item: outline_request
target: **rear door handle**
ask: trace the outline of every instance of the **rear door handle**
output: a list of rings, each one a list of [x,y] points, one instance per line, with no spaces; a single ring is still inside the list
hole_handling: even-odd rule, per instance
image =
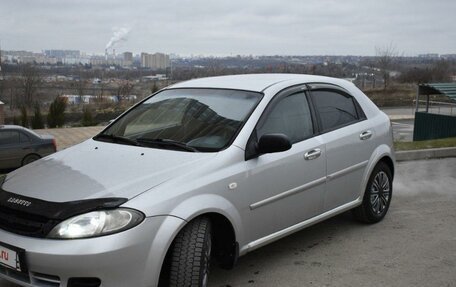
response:
[[[372,137],[372,133],[369,129],[368,131],[365,131],[361,133],[359,137],[360,137],[360,140],[366,140]]]
[[[318,158],[321,154],[321,150],[319,148],[315,148],[317,149],[314,149],[308,152],[306,152],[304,156],[305,160],[312,160]]]

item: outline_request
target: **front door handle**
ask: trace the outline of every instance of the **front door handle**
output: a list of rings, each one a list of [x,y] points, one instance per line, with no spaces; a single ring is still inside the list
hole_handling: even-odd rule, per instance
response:
[[[362,132],[359,137],[360,137],[360,140],[366,140],[372,137],[372,132],[369,130]]]
[[[315,148],[317,149],[314,149],[308,152],[306,152],[304,156],[305,160],[312,160],[318,158],[321,154],[321,150],[319,148]]]

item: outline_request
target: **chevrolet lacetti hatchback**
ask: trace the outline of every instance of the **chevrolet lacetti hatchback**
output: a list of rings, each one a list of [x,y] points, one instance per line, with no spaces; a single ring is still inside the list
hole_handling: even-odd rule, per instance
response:
[[[351,210],[357,219],[370,223],[379,222],[385,215],[391,202],[394,167],[391,126],[388,118],[354,85],[344,80],[317,76],[284,74],[261,74],[217,77],[193,80],[171,86],[147,98],[124,113],[94,138],[32,163],[9,174],[2,179],[0,194],[0,276],[23,286],[60,286],[64,287],[97,286],[207,286],[210,262],[230,269],[239,256],[337,214]]]

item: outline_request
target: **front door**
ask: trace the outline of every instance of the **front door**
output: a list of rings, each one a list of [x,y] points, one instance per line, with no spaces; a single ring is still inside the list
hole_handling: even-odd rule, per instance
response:
[[[287,135],[293,145],[289,151],[261,155],[246,160],[243,167],[244,171],[244,180],[240,185],[242,189],[242,202],[239,206],[244,205],[241,216],[243,217],[244,227],[249,241],[254,241],[303,221],[320,213],[323,207],[325,187],[326,160],[325,147],[320,137],[314,135],[314,126],[306,93],[302,90],[294,93],[290,92],[278,96],[269,106],[260,120],[252,137],[255,142],[264,134],[281,133]]]

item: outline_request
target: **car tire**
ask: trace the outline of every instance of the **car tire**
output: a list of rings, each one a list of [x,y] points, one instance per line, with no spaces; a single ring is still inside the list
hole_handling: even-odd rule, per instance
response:
[[[209,219],[205,217],[201,217],[194,220],[187,224],[178,234],[173,243],[170,261],[169,280],[169,286],[203,287],[207,286],[210,264],[212,245],[211,223]]]
[[[385,216],[388,210],[391,201],[393,188],[392,183],[392,174],[388,165],[383,162],[379,162],[374,169],[369,178],[364,195],[362,204],[353,210],[354,217],[358,220],[365,223],[376,223],[382,220]]]
[[[23,160],[22,161],[22,166],[24,166],[41,158],[39,155],[35,154],[30,154],[26,156],[25,156]]]

